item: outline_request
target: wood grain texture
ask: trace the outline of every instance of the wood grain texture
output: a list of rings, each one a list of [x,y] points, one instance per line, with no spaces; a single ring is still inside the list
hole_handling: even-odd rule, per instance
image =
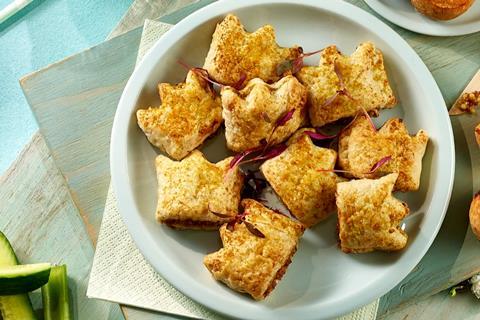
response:
[[[428,298],[417,301],[412,304],[393,313],[384,315],[377,318],[377,320],[449,320],[453,319],[466,320],[478,320],[480,308],[478,300],[471,294],[467,292],[459,294],[455,297],[450,297],[446,291],[443,291]]]
[[[39,124],[40,130],[44,136],[55,160],[71,189],[72,197],[77,205],[92,240],[95,244],[103,212],[110,177],[109,172],[109,153],[110,133],[117,104],[126,83],[134,68],[142,28],[138,28],[57,63],[21,79],[20,83]],[[181,11],[162,17],[163,22],[174,24],[190,13],[212,1],[203,0],[186,7]],[[59,82],[53,78],[53,74],[63,80]],[[57,119],[63,119],[60,123]]]
[[[95,238],[98,232],[94,224],[86,223],[84,229],[81,217],[88,222],[88,216],[77,211],[70,196],[68,187],[58,170],[44,139],[40,133],[36,133],[11,167],[0,180],[0,229],[8,235],[12,241],[22,262],[29,262],[50,261],[58,263],[67,263],[69,270],[71,297],[75,319],[119,319],[123,318],[119,308],[117,304],[97,300],[87,299],[85,295],[91,263],[93,256],[93,248],[86,233]],[[30,211],[42,214],[43,219],[35,219],[35,225],[28,221],[28,215]],[[40,293],[32,293],[35,308],[41,308],[41,298]],[[39,246],[35,243],[38,237],[48,239],[48,245]],[[74,224],[73,232],[68,235],[68,240],[64,242],[65,232]],[[76,248],[79,244],[88,254],[78,255]],[[57,219],[54,230],[49,229],[52,223],[43,220]],[[126,31],[127,24],[121,24],[117,27],[118,32]],[[165,9],[170,11],[180,6],[171,4]],[[157,6],[156,17],[162,14],[161,8]],[[34,195],[19,199],[19,192],[26,195]],[[124,315],[130,314],[127,307],[124,307]],[[26,229],[28,232],[28,238],[23,238]],[[23,216],[18,220],[19,208]],[[9,201],[3,201],[8,193]],[[134,315],[131,319],[140,318]],[[193,2],[189,0],[181,3]],[[63,228],[57,226],[65,224]]]
[[[463,92],[464,93],[469,93],[475,91],[480,91],[480,68],[473,77]]]
[[[42,131],[45,135],[57,164],[64,175],[75,196],[76,203],[83,211],[94,229],[98,229],[109,179],[108,172],[108,142],[112,116],[125,81],[133,68],[140,34],[137,29],[22,79],[22,86],[37,117]],[[467,210],[473,191],[479,188],[478,183],[479,179],[477,167],[472,168],[471,160],[472,154],[468,149],[463,120],[453,119],[457,157],[457,178],[451,204],[442,228],[430,250],[411,274],[381,300],[380,314],[398,312],[412,302],[435,293],[479,271],[480,257],[476,254],[478,243],[471,238],[468,227]],[[480,59],[480,34],[459,37],[437,38],[416,34],[393,26],[418,53],[433,74],[448,105],[453,102],[479,67]],[[187,11],[164,18],[163,22],[174,23],[180,19]],[[352,0],[353,3],[370,12],[367,6],[360,0]],[[206,3],[201,1],[188,9],[193,10]],[[74,151],[82,149],[84,145],[87,151],[79,155]],[[74,132],[64,133],[74,127]],[[56,79],[63,79],[62,84]],[[55,91],[51,88],[55,84]]]
[[[67,264],[68,268],[70,299],[75,319],[82,319],[84,315],[95,315],[96,319],[118,319],[122,317],[118,305],[95,300],[87,299],[86,294],[87,283],[94,252],[91,244],[77,210],[70,196],[64,179],[57,168],[43,138],[39,134],[35,134],[31,141],[12,165],[0,179],[0,228],[10,240],[19,259],[23,263],[49,262],[59,264]],[[41,308],[41,295],[38,290],[30,294],[33,305],[37,309]]]
[[[124,15],[119,23],[109,35],[106,39],[110,39],[133,29],[143,26],[145,19],[153,20],[170,13],[181,9],[188,5],[189,5],[199,0],[177,0],[173,1],[169,0],[158,0],[154,1],[150,0],[134,0],[134,1],[125,15]]]

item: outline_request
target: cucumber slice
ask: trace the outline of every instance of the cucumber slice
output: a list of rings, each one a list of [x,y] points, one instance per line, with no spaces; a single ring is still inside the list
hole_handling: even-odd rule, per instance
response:
[[[18,319],[27,320],[35,320],[37,319],[34,313],[31,303],[27,294],[20,294],[18,295],[0,296],[0,318],[4,320],[20,320]]]
[[[9,295],[29,292],[39,288],[48,282],[50,273],[51,265],[48,263],[37,263],[39,264],[34,264],[10,266],[0,267],[0,295]]]
[[[68,284],[66,265],[52,267],[50,274],[50,278],[47,284],[42,287],[42,297],[44,312],[44,320],[69,320],[70,318]]]
[[[5,235],[0,231],[0,267],[5,266],[10,266],[19,264],[18,260],[14,252],[14,251]]]
[[[36,320],[36,318],[31,303],[27,294],[19,294],[21,295],[0,296],[0,315],[3,320],[15,320],[19,319],[28,320]],[[18,260],[13,249],[5,235],[0,231],[0,267],[18,265]]]

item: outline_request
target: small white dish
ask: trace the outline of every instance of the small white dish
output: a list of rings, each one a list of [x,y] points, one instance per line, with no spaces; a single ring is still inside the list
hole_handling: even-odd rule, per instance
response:
[[[480,1],[478,0],[471,6],[467,12],[454,19],[446,21],[435,20],[427,17],[416,11],[414,7],[411,5],[410,0],[364,0],[371,8],[381,16],[393,23],[404,28],[418,33],[435,36],[452,36],[463,35],[473,33],[480,31]]]
[[[202,304],[218,312],[241,319],[328,319],[351,311],[373,301],[391,289],[403,279],[421,259],[433,241],[442,223],[450,197],[454,171],[454,150],[452,129],[443,98],[431,74],[418,56],[400,36],[378,19],[355,6],[342,1],[294,0],[253,0],[231,1],[227,0],[214,3],[192,14],[175,26],[158,41],[135,70],[128,82],[120,100],[113,125],[110,158],[112,180],[121,215],[132,237],[145,257],[164,278],[183,293]],[[418,192],[396,195],[409,203],[411,215],[404,221],[410,242],[404,250],[396,253],[344,254],[338,249],[335,232],[336,216],[331,218],[306,232],[285,276],[269,298],[262,302],[257,302],[245,295],[239,294],[213,279],[202,263],[204,255],[221,248],[218,232],[176,231],[155,222],[156,193],[157,185],[154,163],[158,151],[150,145],[136,123],[135,110],[160,104],[156,87],[159,82],[180,82],[186,77],[186,71],[175,62],[180,59],[193,66],[201,66],[207,53],[215,26],[228,12],[238,15],[248,30],[252,31],[265,24],[274,25],[279,45],[286,46],[300,44],[307,53],[334,43],[346,54],[350,54],[360,42],[371,40],[383,51],[390,80],[400,104],[394,109],[381,111],[381,117],[374,120],[378,125],[393,116],[402,117],[412,133],[424,128],[431,137],[423,163],[421,187]],[[217,161],[227,156],[224,137],[221,133],[200,147],[210,161]],[[310,64],[318,63],[319,56],[311,56],[306,62]]]

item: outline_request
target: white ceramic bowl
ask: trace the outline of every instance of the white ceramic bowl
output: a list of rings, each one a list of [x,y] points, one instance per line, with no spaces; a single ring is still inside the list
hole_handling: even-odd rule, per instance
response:
[[[183,20],[160,39],[136,69],[127,84],[118,106],[112,133],[111,150],[111,174],[120,212],[134,240],[145,257],[162,276],[183,293],[209,308],[234,317],[245,319],[325,319],[349,312],[380,297],[402,280],[420,260],[431,244],[442,222],[451,193],[454,169],[454,152],[452,131],[442,96],[433,78],[421,60],[403,39],[382,22],[356,7],[341,1],[321,1],[243,0],[217,2],[198,11]],[[395,109],[382,111],[377,125],[393,116],[402,116],[411,132],[424,128],[431,137],[423,163],[422,182],[419,192],[396,195],[408,202],[412,213],[405,221],[409,239],[407,249],[397,253],[344,254],[337,248],[335,232],[336,217],[331,218],[305,233],[285,277],[266,301],[256,302],[247,296],[235,292],[213,279],[202,263],[203,256],[220,248],[218,232],[176,231],[155,222],[156,184],[154,159],[158,151],[148,143],[136,123],[135,111],[140,107],[158,105],[157,84],[161,82],[181,82],[187,72],[175,62],[181,59],[192,65],[202,66],[215,26],[229,12],[236,13],[250,32],[267,23],[275,26],[278,42],[284,46],[299,44],[308,52],[336,43],[344,53],[351,53],[359,42],[371,40],[383,51],[390,80],[400,103]],[[223,136],[219,135],[201,147],[210,161],[218,161],[227,155]],[[308,58],[307,63],[313,64],[319,61],[317,56]]]
[[[468,11],[454,19],[446,21],[435,20],[423,15],[415,10],[411,4],[410,0],[364,0],[373,10],[386,19],[406,29],[423,34],[437,36],[452,36],[463,35],[473,33],[480,31],[480,0],[475,1]]]

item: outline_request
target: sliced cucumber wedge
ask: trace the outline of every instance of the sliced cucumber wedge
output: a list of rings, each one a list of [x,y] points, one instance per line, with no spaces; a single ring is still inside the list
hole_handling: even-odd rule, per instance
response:
[[[70,320],[69,300],[68,287],[67,270],[66,265],[58,266],[52,267],[48,283],[42,287],[42,298],[44,313],[44,320]]]
[[[20,320],[18,319],[27,320],[36,320],[37,318],[32,307],[31,303],[27,294],[20,294],[18,295],[0,296],[0,312],[2,320]]]
[[[20,319],[27,320],[35,320],[36,318],[31,303],[27,294],[20,294],[18,295],[0,296],[0,312],[2,320],[16,320]],[[8,240],[4,234],[0,231],[0,267],[18,265],[18,260]]]
[[[39,288],[48,282],[50,273],[51,265],[48,263],[37,263],[39,264],[34,264],[10,266],[0,267],[0,295],[11,295],[29,292]]]
[[[14,251],[5,235],[1,232],[0,233],[0,267],[5,266],[10,266],[19,264],[19,263]]]

